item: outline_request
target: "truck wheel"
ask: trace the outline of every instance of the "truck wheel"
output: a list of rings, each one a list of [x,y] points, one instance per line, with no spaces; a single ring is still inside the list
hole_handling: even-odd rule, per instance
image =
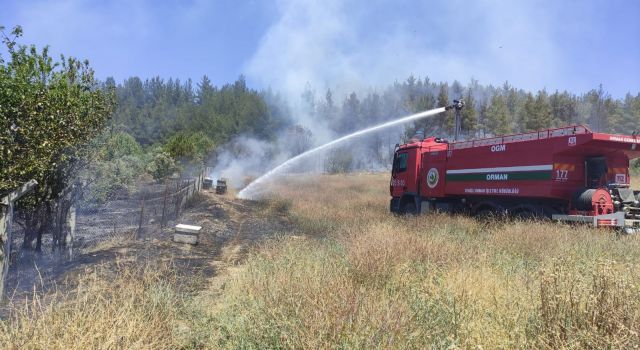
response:
[[[488,209],[482,209],[475,213],[475,218],[481,221],[488,221],[496,216],[493,210],[486,208]]]
[[[531,211],[527,210],[524,210],[520,211],[514,215],[515,219],[523,221],[528,221],[536,219],[540,217]]]
[[[406,215],[415,215],[417,214],[417,210],[415,205],[416,204],[411,201],[405,203],[402,210],[402,213]]]

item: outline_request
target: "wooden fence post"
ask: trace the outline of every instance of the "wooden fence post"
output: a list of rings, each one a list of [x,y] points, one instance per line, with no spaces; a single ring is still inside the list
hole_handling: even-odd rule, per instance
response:
[[[37,184],[36,180],[31,180],[0,200],[0,301],[4,295],[4,286],[8,273],[10,260],[12,236],[11,233],[14,202],[35,188]]]
[[[11,222],[11,218],[13,210],[11,202],[8,204],[0,204],[0,299],[1,301],[4,294],[4,285],[8,272],[10,256],[11,234],[10,236]]]
[[[176,181],[176,192],[174,193],[175,207],[174,216],[174,220],[177,220],[179,213],[180,200],[179,199],[180,185],[180,181]]]
[[[145,199],[143,194],[141,205],[140,216],[139,223],[139,227],[137,232],[136,239],[140,239],[141,235],[143,221],[144,211],[144,207]]]
[[[65,246],[68,250],[68,256],[69,260],[73,260],[73,241],[75,236],[76,222],[76,209],[75,205],[71,205],[69,209],[67,220],[67,233],[65,237]]]
[[[163,204],[161,222],[161,231],[164,227],[165,217],[167,200],[169,188],[169,183],[167,180],[166,184],[164,194]]]

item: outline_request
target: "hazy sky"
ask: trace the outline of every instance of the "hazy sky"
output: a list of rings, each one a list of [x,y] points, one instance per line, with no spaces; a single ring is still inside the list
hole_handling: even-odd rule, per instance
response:
[[[457,79],[465,83],[474,78],[485,84],[499,85],[508,80],[513,85],[527,89],[568,89],[576,93],[585,92],[601,83],[614,96],[640,92],[640,1],[601,0],[585,1],[460,1],[358,0],[354,1],[234,0],[202,1],[66,0],[56,1],[0,0],[0,25],[10,28],[17,24],[22,25],[25,33],[22,42],[51,46],[53,52],[89,59],[99,78],[115,77],[117,81],[135,75],[145,78],[153,76],[191,78],[196,82],[206,73],[216,85],[232,81],[243,73],[252,87],[270,87],[295,95],[310,82],[318,91],[328,86],[336,86],[344,91],[382,85],[405,79],[410,74],[439,81]]]

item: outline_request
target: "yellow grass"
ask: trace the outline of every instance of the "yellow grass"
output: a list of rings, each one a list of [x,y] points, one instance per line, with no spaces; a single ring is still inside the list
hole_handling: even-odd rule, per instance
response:
[[[352,176],[334,175],[309,178],[292,177],[273,189],[280,201],[287,201],[300,233],[313,237],[303,240],[283,239],[265,246],[249,261],[247,271],[236,279],[221,302],[222,310],[218,315],[219,345],[227,347],[276,347],[315,348],[319,347],[398,348],[626,348],[639,346],[640,290],[638,240],[634,237],[616,237],[612,232],[540,222],[506,222],[484,225],[466,217],[440,215],[413,217],[397,217],[388,213],[388,176],[363,174]]]
[[[487,225],[463,216],[436,215],[401,218],[388,213],[388,175],[360,175],[291,176],[273,187],[274,197],[265,202],[269,212],[291,216],[295,231],[267,241],[254,251],[240,270],[227,281],[222,295],[186,292],[167,269],[122,270],[113,277],[99,272],[84,279],[77,293],[50,298],[56,302],[32,303],[16,310],[10,318],[0,323],[0,348],[436,348],[500,349],[509,348],[636,348],[640,346],[640,243],[635,236],[618,237],[612,232],[541,222],[498,222]]]

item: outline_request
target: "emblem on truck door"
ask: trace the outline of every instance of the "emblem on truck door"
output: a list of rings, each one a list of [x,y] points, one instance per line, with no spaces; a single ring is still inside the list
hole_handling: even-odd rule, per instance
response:
[[[439,174],[437,169],[436,168],[432,168],[428,171],[427,178],[427,184],[429,188],[434,188],[437,186],[439,179]]]

